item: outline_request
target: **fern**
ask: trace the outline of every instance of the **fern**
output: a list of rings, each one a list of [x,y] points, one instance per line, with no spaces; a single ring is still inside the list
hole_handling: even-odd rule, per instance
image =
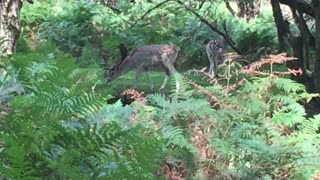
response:
[[[306,92],[305,87],[301,84],[294,81],[290,79],[280,78],[276,79],[276,83],[275,81],[277,87],[281,90],[282,90],[286,93],[299,93]]]
[[[165,146],[162,139],[157,136],[155,132],[140,125],[133,126],[130,122],[133,111],[130,107],[123,107],[119,103],[114,105],[106,105],[106,99],[110,97],[108,88],[101,89],[97,86],[97,82],[102,81],[100,75],[96,69],[80,69],[75,63],[74,59],[67,57],[59,52],[52,53],[49,58],[45,53],[37,53],[31,52],[23,56],[18,54],[11,73],[19,72],[17,76],[24,90],[24,94],[10,98],[9,105],[15,110],[6,115],[6,123],[1,134],[3,149],[0,153],[0,173],[3,177],[16,179],[23,178],[74,179],[106,179],[122,179],[128,177],[132,177],[136,179],[152,179],[152,174],[158,167],[158,163],[165,153],[160,150]],[[13,91],[5,90],[10,93]]]
[[[210,144],[214,153],[220,156],[214,160],[219,162],[211,167],[221,175],[214,175],[214,177],[224,179],[222,178],[232,177],[236,179],[247,179],[266,178],[277,179],[284,176],[292,178],[302,178],[306,179],[310,178],[313,172],[319,167],[319,163],[306,163],[313,158],[318,159],[320,146],[316,145],[320,138],[316,133],[319,128],[318,118],[307,119],[305,110],[301,103],[307,102],[313,97],[317,97],[317,94],[311,94],[307,93],[304,86],[291,80],[278,77],[268,77],[250,77],[241,83],[237,84],[238,87],[234,89],[226,89],[222,86],[216,85],[213,87],[208,87],[194,86],[197,91],[193,93],[190,99],[197,95],[203,99],[199,94],[208,96],[215,108],[207,111],[199,110],[197,105],[193,108],[207,115],[207,121],[200,121],[197,127],[204,130],[207,126],[206,132],[214,132],[205,134],[212,138]],[[200,167],[205,165],[210,166],[208,163],[202,162]],[[165,105],[169,106],[171,105],[168,101]]]
[[[185,148],[192,153],[197,153],[197,151],[195,147],[189,142],[183,134],[183,133],[182,129],[176,127],[168,126],[167,127],[163,127],[161,131],[162,135],[162,137],[166,140],[167,144],[167,146],[171,146],[172,145],[177,146],[180,148]]]
[[[15,77],[5,76],[2,81],[1,83],[2,85],[0,88],[0,103],[6,103],[13,98],[15,94],[20,95],[24,92],[24,89],[20,82]]]

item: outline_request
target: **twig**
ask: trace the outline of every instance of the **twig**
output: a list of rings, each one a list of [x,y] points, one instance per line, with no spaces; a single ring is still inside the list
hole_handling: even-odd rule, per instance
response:
[[[179,0],[176,0],[177,3],[185,7],[185,9],[193,14],[209,27],[211,30],[224,37],[229,45],[233,48],[232,49],[240,55],[242,54],[240,50],[233,44],[233,40],[231,40],[231,38],[229,36],[218,29],[210,24],[210,23],[199,14],[193,10],[186,6],[185,6],[183,2]]]
[[[235,18],[236,14],[236,13],[231,6],[228,0],[224,0],[226,7],[229,11]]]
[[[205,0],[202,0],[201,5],[200,3],[199,9],[201,9],[205,2]]]
[[[131,25],[132,28],[134,26],[140,21],[147,15],[152,11],[157,8],[170,1],[173,1],[171,0],[166,0],[158,4],[152,8],[150,9],[146,12],[144,12],[146,13],[142,16]]]

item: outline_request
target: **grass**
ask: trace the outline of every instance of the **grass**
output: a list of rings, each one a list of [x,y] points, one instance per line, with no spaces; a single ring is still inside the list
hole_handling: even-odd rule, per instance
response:
[[[115,95],[119,94],[125,90],[130,88],[134,88],[134,86],[136,79],[136,71],[132,71],[110,82],[109,86],[113,93],[111,93]],[[136,89],[145,93],[146,94],[153,93],[158,91],[163,81],[165,76],[163,72],[152,71],[151,73],[151,77],[154,87],[154,92],[151,91],[147,77],[146,73],[142,73],[138,85]],[[168,93],[175,88],[175,83],[174,79],[171,75],[166,86],[161,92],[166,94]]]
[[[143,92],[146,94],[153,93],[157,92],[161,93],[168,94],[173,91],[175,91],[175,80],[173,76],[170,76],[170,77],[166,86],[163,90],[159,91],[159,89],[165,77],[164,72],[152,71],[151,74],[151,78],[154,86],[154,90],[153,92],[150,90],[149,83],[146,73],[142,73],[138,85],[136,89],[139,91]],[[108,85],[112,92],[112,94],[116,96],[120,94],[125,90],[130,88],[134,88],[136,73],[135,71],[130,71],[130,72],[114,80],[108,84]],[[182,72],[180,73],[188,79],[195,81],[199,84],[204,85],[209,85],[209,84],[206,80],[201,77],[196,76],[192,75],[187,75],[187,73]]]

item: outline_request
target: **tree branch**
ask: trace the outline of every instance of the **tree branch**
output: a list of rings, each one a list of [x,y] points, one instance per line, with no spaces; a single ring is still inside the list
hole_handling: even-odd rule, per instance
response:
[[[200,3],[199,9],[201,9],[205,2],[205,0],[202,0],[201,5]]]
[[[236,16],[236,13],[231,6],[228,0],[224,0],[226,7],[233,16]]]
[[[224,33],[211,24],[199,14],[193,10],[186,6],[185,6],[183,2],[179,0],[176,0],[177,3],[181,5],[188,11],[195,15],[199,20],[200,18],[200,21],[206,24],[211,30],[224,37],[229,45],[231,46],[234,51],[240,55],[242,54],[240,50],[234,45],[234,42],[228,34]]]
[[[146,12],[144,12],[146,13],[142,16],[131,25],[132,28],[134,26],[140,21],[147,15],[152,11],[157,8],[158,8],[164,4],[170,1],[173,1],[171,0],[166,0],[158,4],[152,8],[150,9]]]
[[[309,15],[313,17],[314,19],[315,17],[315,15],[313,10],[312,5],[305,0],[279,0],[280,3],[283,4],[287,5],[292,8],[296,8],[297,10]]]

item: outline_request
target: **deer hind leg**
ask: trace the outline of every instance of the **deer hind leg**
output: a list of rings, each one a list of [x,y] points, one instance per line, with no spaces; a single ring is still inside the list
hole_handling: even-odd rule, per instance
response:
[[[217,75],[217,72],[223,62],[223,57],[219,54],[218,53],[215,57],[214,66],[214,77],[218,76]]]
[[[214,60],[214,56],[212,54],[208,54],[209,64],[210,62],[209,68],[209,72],[208,72],[212,77],[214,74],[215,65]]]
[[[212,54],[208,52],[207,52],[210,65],[209,66],[209,72],[208,72],[212,77],[214,70],[214,59],[213,54]]]
[[[176,92],[178,92],[180,88],[180,83],[177,75],[178,75],[177,71],[174,67],[173,64],[169,63],[166,63],[162,65],[165,67],[166,71],[166,75],[168,75],[166,77],[170,75],[173,75],[175,79],[176,85]]]

